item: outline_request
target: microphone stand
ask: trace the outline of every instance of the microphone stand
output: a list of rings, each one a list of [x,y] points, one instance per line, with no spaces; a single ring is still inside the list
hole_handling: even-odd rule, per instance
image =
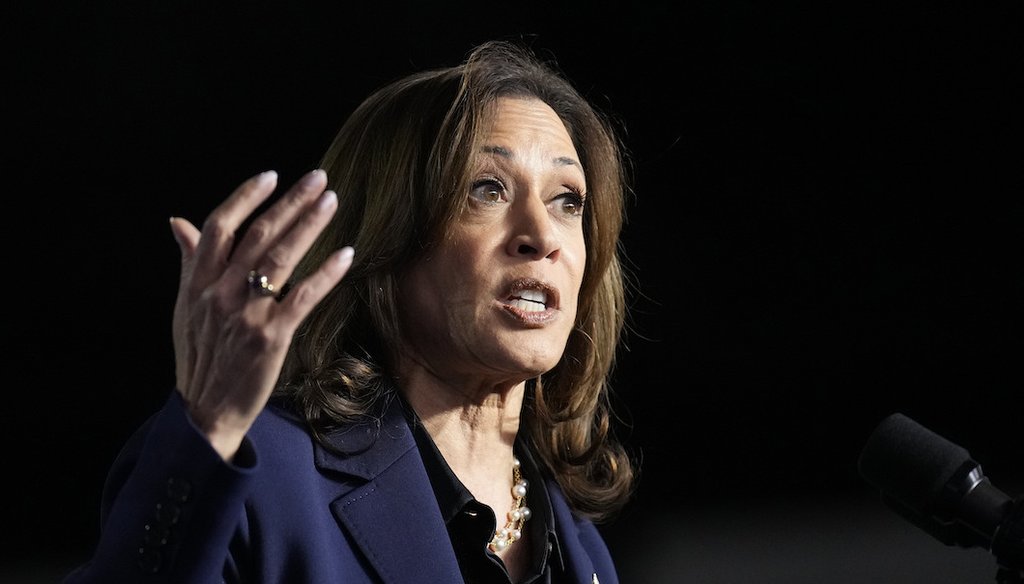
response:
[[[998,567],[995,581],[999,584],[1024,584],[1024,492],[1012,502],[1010,510],[997,530],[992,541],[991,550],[997,561]]]

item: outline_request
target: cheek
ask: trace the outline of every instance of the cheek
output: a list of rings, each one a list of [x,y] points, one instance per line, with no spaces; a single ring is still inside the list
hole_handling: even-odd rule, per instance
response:
[[[570,248],[572,251],[567,261],[570,279],[572,283],[573,289],[572,299],[573,303],[574,321],[578,318],[579,312],[579,295],[581,290],[587,263],[587,256],[586,245],[581,234],[579,238]]]
[[[455,313],[464,312],[466,304],[474,304],[481,289],[487,285],[490,276],[494,271],[494,258],[476,245],[469,245],[465,243],[451,242],[438,248],[434,254],[434,258],[419,268],[420,275],[418,284],[425,287],[431,296],[430,302],[435,304],[434,309]]]
[[[448,258],[448,271],[461,278],[456,282],[462,285],[471,285],[476,279],[493,272],[495,263],[495,254],[502,250],[502,239],[504,232],[500,225],[490,225],[483,227],[476,227],[470,228],[465,226],[453,237],[440,246],[437,255]]]
[[[571,279],[575,287],[576,293],[580,289],[586,267],[587,255],[586,244],[581,233],[578,237],[573,238],[569,244],[564,247],[564,260]]]

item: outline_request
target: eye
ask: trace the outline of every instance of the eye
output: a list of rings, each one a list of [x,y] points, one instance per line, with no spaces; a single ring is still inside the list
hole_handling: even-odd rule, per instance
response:
[[[576,191],[570,191],[560,195],[555,198],[555,202],[560,205],[561,210],[565,215],[572,216],[582,216],[584,211],[586,195]]]
[[[500,180],[493,178],[489,178],[476,181],[472,184],[470,195],[471,198],[486,204],[495,204],[509,200],[508,199],[506,188]]]

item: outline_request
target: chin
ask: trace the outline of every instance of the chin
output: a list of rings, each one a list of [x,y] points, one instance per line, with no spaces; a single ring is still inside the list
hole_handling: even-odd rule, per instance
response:
[[[535,334],[506,336],[499,336],[500,345],[496,348],[498,352],[493,354],[495,363],[501,362],[507,364],[507,371],[518,371],[517,375],[525,379],[531,379],[548,372],[557,366],[562,359],[566,344],[568,339],[561,336],[557,339],[552,338],[549,330],[542,335]],[[530,331],[534,333],[539,331]]]
[[[533,356],[534,358],[521,362],[524,379],[531,379],[549,372],[557,366],[561,359],[561,352],[556,355],[546,355],[542,357]]]

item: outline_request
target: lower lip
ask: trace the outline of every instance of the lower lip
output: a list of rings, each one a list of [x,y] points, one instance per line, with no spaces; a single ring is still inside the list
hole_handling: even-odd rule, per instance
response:
[[[543,326],[556,318],[557,311],[549,308],[542,311],[524,311],[512,306],[505,304],[500,304],[505,313],[517,322],[535,328]]]

